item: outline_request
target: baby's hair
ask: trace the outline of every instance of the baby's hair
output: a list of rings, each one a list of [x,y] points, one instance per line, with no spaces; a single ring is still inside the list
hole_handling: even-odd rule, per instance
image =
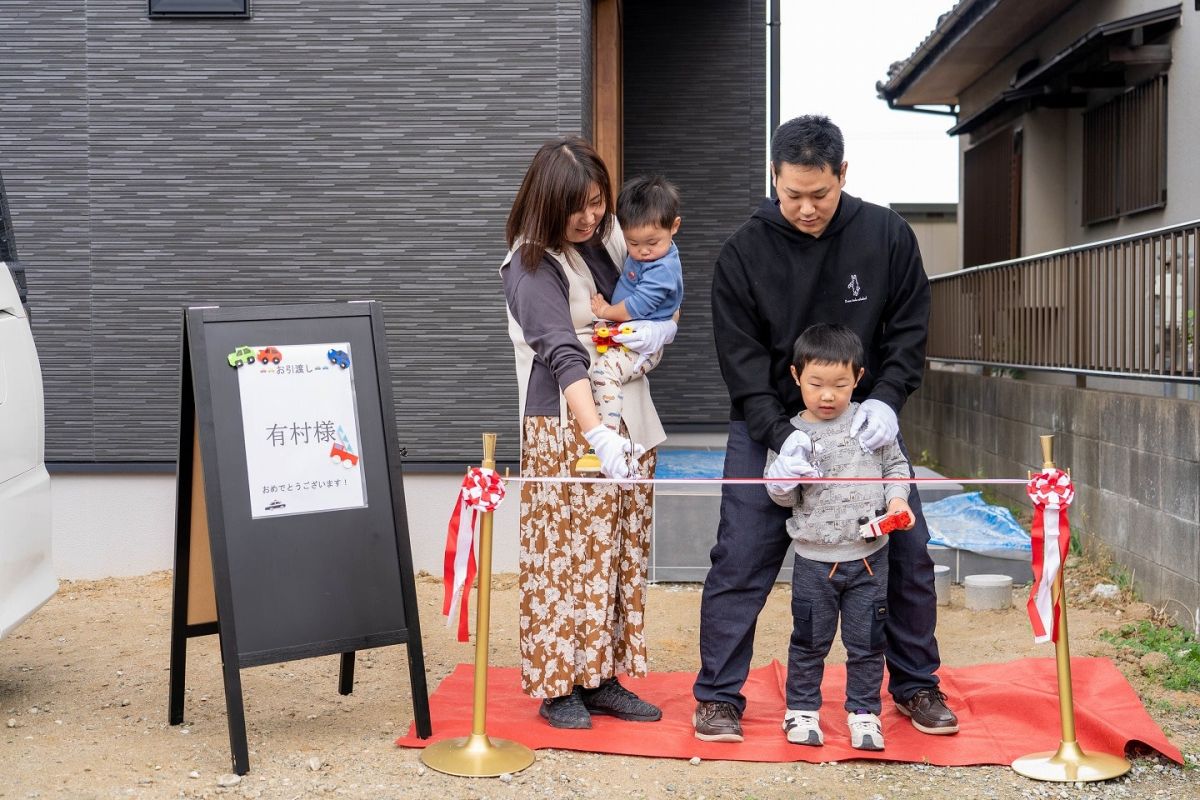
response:
[[[679,214],[680,198],[677,188],[671,183],[660,176],[634,177],[626,182],[619,193],[616,212],[618,220],[623,228],[633,228],[652,225],[670,230]]]
[[[856,375],[864,365],[864,349],[860,338],[854,331],[842,325],[821,323],[808,327],[795,341],[793,355],[793,364],[797,372],[801,372],[808,363],[834,364],[848,364]]]

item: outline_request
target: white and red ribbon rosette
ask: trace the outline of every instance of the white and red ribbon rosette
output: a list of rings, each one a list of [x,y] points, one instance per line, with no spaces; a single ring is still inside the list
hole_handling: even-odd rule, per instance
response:
[[[1058,623],[1061,598],[1054,598],[1053,587],[1066,559],[1070,542],[1070,532],[1067,510],[1074,497],[1074,487],[1067,473],[1056,468],[1049,468],[1034,476],[1027,485],[1026,490],[1034,506],[1034,512],[1031,537],[1033,581],[1027,607],[1036,643],[1059,640]]]
[[[462,483],[459,496],[448,524],[444,563],[444,590],[443,613],[447,618],[447,626],[452,625],[456,610],[459,618],[458,641],[463,642],[469,641],[468,602],[469,589],[476,576],[476,563],[474,549],[474,533],[479,512],[494,511],[506,495],[504,485],[498,473],[491,469],[475,467],[469,470]],[[471,510],[469,521],[465,512],[466,508]]]

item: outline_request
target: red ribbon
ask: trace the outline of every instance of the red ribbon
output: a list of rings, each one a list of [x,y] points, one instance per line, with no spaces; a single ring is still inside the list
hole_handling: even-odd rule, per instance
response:
[[[478,513],[495,511],[504,497],[505,491],[501,478],[494,470],[476,467],[469,470],[462,483],[458,498],[449,521],[444,560],[444,590],[443,611],[448,624],[452,624],[456,608],[459,616],[458,641],[463,642],[469,641],[468,612],[469,590],[477,572],[474,545],[474,535]],[[465,511],[468,507],[471,511],[469,525]]]
[[[1074,488],[1067,473],[1051,467],[1032,478],[1025,489],[1035,507],[1031,535],[1033,581],[1027,606],[1036,642],[1058,641],[1058,624],[1062,598],[1054,597],[1053,590],[1056,579],[1063,567],[1069,550],[1070,532],[1067,509],[1074,499]]]

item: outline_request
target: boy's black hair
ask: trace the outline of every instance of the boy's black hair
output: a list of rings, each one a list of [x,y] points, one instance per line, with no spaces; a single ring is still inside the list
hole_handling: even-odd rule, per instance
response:
[[[619,222],[623,228],[634,228],[648,225],[652,225],[670,230],[679,214],[680,196],[676,187],[660,176],[643,176],[630,179],[621,189],[618,197],[616,213]]]
[[[793,364],[797,372],[801,372],[808,363],[834,364],[849,364],[856,376],[865,363],[864,349],[860,338],[854,331],[842,325],[821,323],[810,326],[796,339],[793,352]]]
[[[844,158],[844,139],[841,131],[826,115],[805,115],[790,120],[780,125],[774,133],[771,143],[771,161],[777,175],[784,163],[813,168],[821,171],[826,164],[835,176],[839,174]]]

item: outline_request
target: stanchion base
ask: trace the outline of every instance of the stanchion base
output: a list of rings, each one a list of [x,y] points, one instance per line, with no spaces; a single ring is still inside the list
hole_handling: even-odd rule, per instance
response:
[[[1011,766],[1018,774],[1035,780],[1063,782],[1092,782],[1112,779],[1123,775],[1131,769],[1131,763],[1124,758],[1104,753],[1087,754],[1080,749],[1077,743],[1061,742],[1058,751],[1029,754],[1016,759]]]
[[[467,777],[494,777],[507,773],[511,774],[525,769],[534,763],[535,757],[533,750],[519,743],[501,739],[491,739],[485,734],[473,734],[467,737],[445,740],[426,747],[422,752],[421,761],[430,768],[446,774]]]

